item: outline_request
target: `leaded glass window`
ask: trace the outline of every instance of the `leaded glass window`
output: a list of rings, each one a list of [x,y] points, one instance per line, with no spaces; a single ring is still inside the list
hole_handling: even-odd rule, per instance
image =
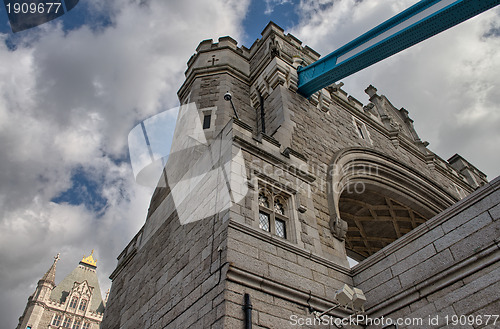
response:
[[[259,228],[265,231],[270,231],[270,216],[267,214],[263,212],[259,212]]]
[[[276,235],[282,238],[286,238],[286,226],[285,221],[275,218],[276,231]]]
[[[260,187],[258,196],[259,212],[258,218],[259,228],[272,234],[285,239],[287,238],[287,223],[289,219],[288,217],[287,210],[289,199],[285,194],[270,187]]]

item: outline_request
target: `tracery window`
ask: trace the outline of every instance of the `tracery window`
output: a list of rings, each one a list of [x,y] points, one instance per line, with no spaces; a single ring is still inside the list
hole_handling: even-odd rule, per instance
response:
[[[79,306],[79,310],[84,311],[85,311],[85,310],[87,306],[87,300],[83,299],[82,299]]]
[[[65,317],[65,319],[64,319],[62,327],[66,328],[70,328],[71,326],[72,318],[70,317]]]
[[[285,239],[287,238],[287,232],[289,219],[289,215],[287,212],[288,197],[281,193],[268,188],[260,188],[258,197],[259,211],[259,228],[272,234]]]
[[[72,297],[69,307],[72,308],[76,308],[78,303],[78,297],[74,297],[76,296]]]
[[[61,324],[62,316],[60,315],[55,315],[53,319],[52,324],[54,326],[59,326]]]

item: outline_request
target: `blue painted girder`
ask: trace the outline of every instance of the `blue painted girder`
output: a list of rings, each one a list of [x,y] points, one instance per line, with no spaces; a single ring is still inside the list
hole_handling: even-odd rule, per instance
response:
[[[422,0],[404,11],[350,42],[321,59],[305,67],[298,67],[298,92],[308,98],[317,91],[339,80],[422,41],[500,4],[500,0]]]

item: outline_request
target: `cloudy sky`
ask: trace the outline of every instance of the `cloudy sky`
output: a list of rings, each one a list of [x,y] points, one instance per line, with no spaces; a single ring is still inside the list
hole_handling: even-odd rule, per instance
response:
[[[0,8],[0,295],[0,329],[14,328],[37,281],[51,265],[54,256],[60,252],[56,281],[62,280],[93,248],[98,260],[98,270],[103,296],[110,285],[109,276],[116,264],[116,257],[143,224],[152,190],[139,186],[134,182],[128,157],[127,134],[140,121],[177,105],[176,92],[182,83],[187,61],[201,40],[230,35],[248,48],[257,39],[268,21],[272,20],[323,55],[328,53],[416,2],[412,0],[258,0],[188,0],[184,1],[134,0],[82,0],[74,9],[60,18],[36,28],[12,34],[4,7]],[[371,83],[397,107],[406,107],[422,139],[430,142],[430,148],[446,160],[458,152],[493,179],[500,174],[500,87],[500,8],[496,8],[344,80],[344,89],[365,104],[368,100],[363,90]]]

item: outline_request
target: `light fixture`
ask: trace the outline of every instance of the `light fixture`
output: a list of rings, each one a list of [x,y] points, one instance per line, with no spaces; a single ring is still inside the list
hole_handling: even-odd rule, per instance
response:
[[[237,120],[238,119],[239,121],[239,117],[237,113],[233,103],[232,100],[232,96],[230,92],[228,91],[224,96],[224,100],[229,101],[232,107],[234,114]]]
[[[364,313],[364,305],[366,302],[366,298],[362,290],[357,288],[350,288],[346,283],[342,288],[336,291],[334,297],[335,304],[330,308],[322,312],[316,311],[310,306],[311,313],[318,319],[322,318],[321,317],[334,309],[342,306],[345,309],[350,309],[355,314]]]

